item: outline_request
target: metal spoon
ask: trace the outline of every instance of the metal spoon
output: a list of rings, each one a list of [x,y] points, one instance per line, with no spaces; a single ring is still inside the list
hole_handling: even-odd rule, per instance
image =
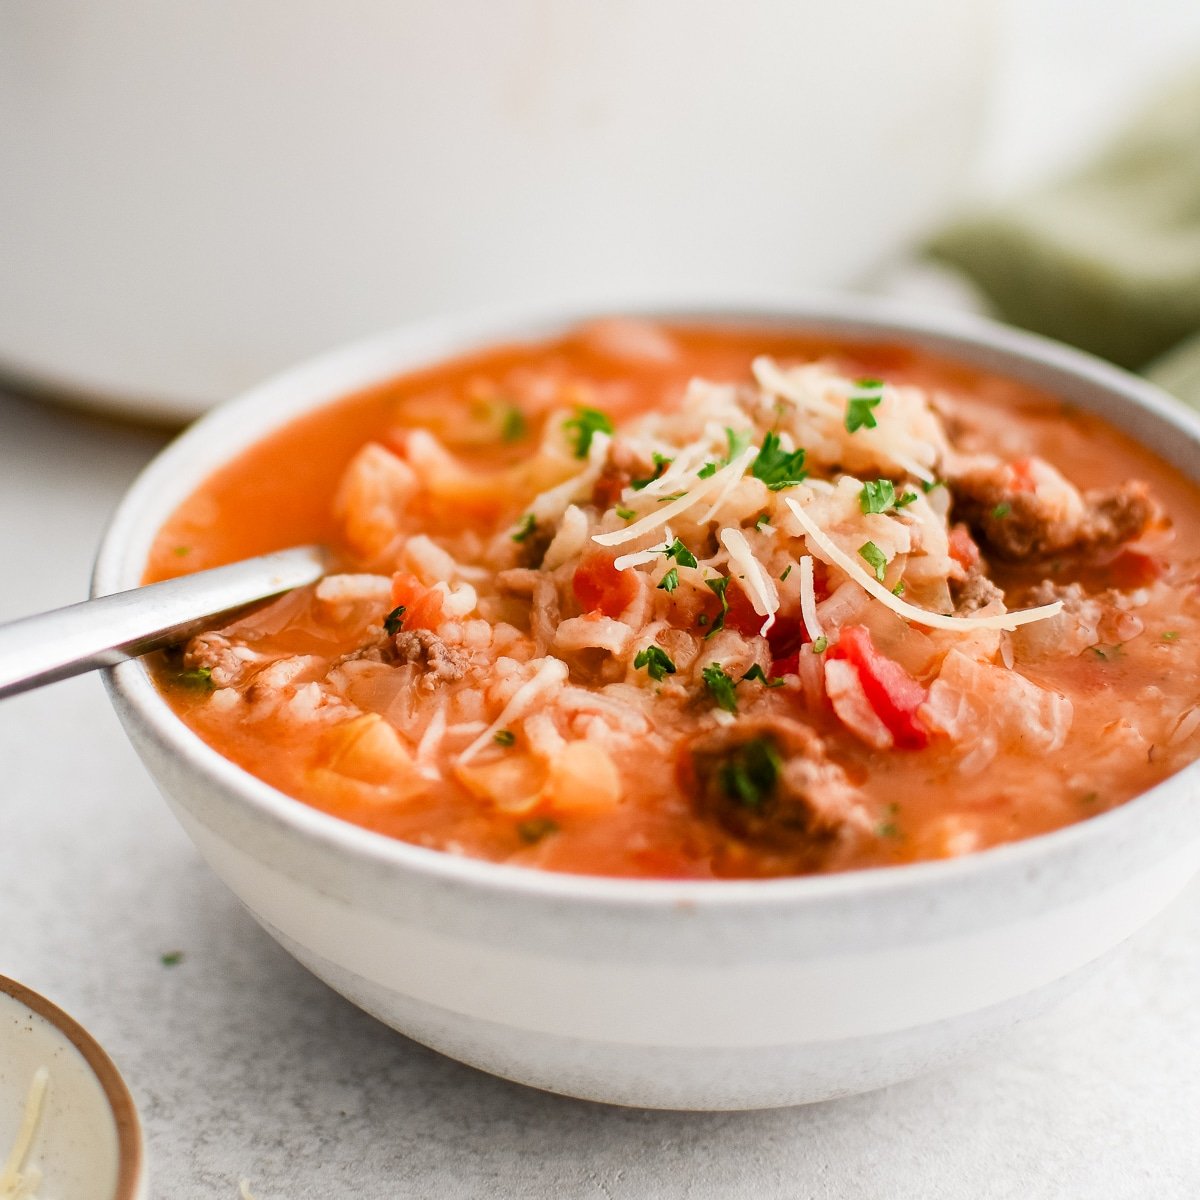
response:
[[[115,664],[185,640],[238,609],[318,580],[329,568],[325,548],[309,544],[91,600],[0,625],[0,699],[86,671]]]

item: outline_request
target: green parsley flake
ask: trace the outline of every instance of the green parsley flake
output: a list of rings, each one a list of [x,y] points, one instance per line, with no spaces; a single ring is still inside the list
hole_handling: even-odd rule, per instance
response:
[[[1011,513],[1012,509],[1011,504],[1007,502],[1003,502],[995,506],[991,514],[993,518],[998,520],[1003,519]]]
[[[716,462],[708,462],[701,467],[697,473],[698,477],[702,479],[708,478],[715,474],[718,468]]]
[[[686,491],[679,491],[677,492],[671,493],[658,498],[657,502],[661,504],[674,501],[679,499],[686,495]]]
[[[387,614],[383,622],[383,626],[385,633],[389,636],[393,636],[401,630],[404,615],[406,611],[406,606],[400,605]]]
[[[493,736],[493,741],[499,746],[506,748],[512,747],[516,742],[516,735],[510,729],[503,729],[496,732]]]
[[[828,647],[828,639],[825,635],[821,635],[812,642],[812,652],[815,654],[823,654]]]
[[[174,677],[174,682],[179,686],[189,690],[206,691],[211,691],[214,686],[212,679],[212,670],[209,666],[189,669],[184,669],[177,672]]]
[[[659,683],[668,675],[676,674],[676,666],[672,660],[661,647],[652,644],[639,651],[634,660],[634,669],[645,668],[650,678]]]
[[[867,541],[858,551],[859,555],[872,567],[876,578],[880,582],[884,582],[888,561],[883,553],[873,541]]]
[[[617,516],[626,521],[634,519],[637,515],[634,510],[622,507],[616,507],[615,511]]]
[[[592,408],[580,406],[576,410],[576,415],[564,422],[563,428],[572,444],[575,457],[582,459],[587,457],[595,434],[599,432],[612,435],[614,427],[610,419],[605,413]]]
[[[1179,632],[1175,630],[1170,630],[1162,633],[1160,638],[1164,641],[1175,641],[1180,637]]]
[[[849,396],[845,420],[845,427],[851,434],[862,428],[876,428],[877,421],[873,410],[880,404],[883,397],[883,381],[864,377],[856,382],[855,389]]]
[[[663,552],[667,558],[672,559],[680,566],[696,568],[698,564],[697,559],[677,537],[670,546]]]
[[[174,555],[181,557],[188,555],[191,551],[191,547],[184,545],[180,545],[173,548]]]
[[[884,477],[864,484],[861,490],[859,499],[861,511],[865,514],[877,514],[884,513],[895,504],[896,500],[894,486],[890,480]]]
[[[184,955],[182,951],[175,950],[160,954],[160,962],[163,967],[173,967],[178,965],[183,961]]]
[[[768,677],[760,664],[756,663],[742,676],[742,681],[760,681],[768,688],[777,688],[784,685],[785,681],[782,677]]]
[[[736,713],[738,709],[735,693],[735,681],[716,663],[712,663],[702,669],[702,678],[717,705],[722,709],[731,713]]]
[[[725,427],[728,448],[726,456],[722,465],[726,465],[731,462],[748,448],[751,442],[752,433],[748,430],[736,431],[729,427]]]
[[[512,405],[505,405],[502,410],[501,421],[501,438],[506,443],[512,443],[520,440],[525,436],[527,429],[527,423],[524,415],[520,409]]]
[[[666,573],[660,582],[657,586],[657,590],[663,590],[669,593],[673,593],[679,585],[678,568],[672,567]]]
[[[934,480],[932,481],[922,481],[921,485],[922,491],[927,495],[937,488],[945,485],[943,480]]]
[[[710,631],[705,635],[706,639],[712,636],[723,628],[729,608],[726,592],[731,579],[727,577],[720,577],[712,579],[705,579],[705,584],[719,599],[721,606],[721,611],[713,622]]]
[[[895,507],[898,509],[905,507],[913,503],[919,498],[917,493],[909,491],[905,493],[895,500]]]
[[[517,532],[512,535],[512,541],[519,543],[523,543],[533,534],[537,527],[537,523],[535,518],[532,513],[527,513],[522,519],[518,526]]]
[[[1104,661],[1114,661],[1119,658],[1122,650],[1122,644],[1098,644],[1090,647],[1090,650],[1099,658]]]
[[[773,491],[793,486],[803,481],[807,474],[804,468],[805,452],[803,448],[790,452],[783,451],[778,435],[771,430],[764,437],[761,449],[751,465],[751,474],[767,485]]]
[[[789,564],[779,577],[781,582],[785,581],[788,577],[793,569],[793,565]]]
[[[536,817],[517,823],[516,830],[519,838],[524,842],[531,845],[537,843],[547,836],[558,831],[559,827],[555,821],[546,817]]]
[[[760,531],[764,525],[768,524],[770,519],[770,515],[768,512],[764,511],[756,518],[754,528]]]
[[[767,738],[756,738],[741,745],[721,766],[718,777],[723,791],[728,798],[748,808],[758,808],[773,795],[784,763],[774,742]]]
[[[903,580],[900,580],[892,590],[892,595],[899,597],[903,595],[905,590],[905,584]]]
[[[652,457],[655,469],[651,476],[644,478],[631,480],[630,486],[635,490],[642,490],[650,484],[660,478],[666,469],[674,460],[657,452],[653,452]]]

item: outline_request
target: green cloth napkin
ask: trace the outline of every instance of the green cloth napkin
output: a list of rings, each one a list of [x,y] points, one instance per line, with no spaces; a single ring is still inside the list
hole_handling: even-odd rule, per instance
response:
[[[1140,370],[1188,402],[1200,408],[1200,69],[1159,96],[1090,165],[1037,191],[995,209],[967,216],[938,235],[927,249],[936,258],[966,273],[985,294],[1003,320],[1076,345],[1129,368]]]

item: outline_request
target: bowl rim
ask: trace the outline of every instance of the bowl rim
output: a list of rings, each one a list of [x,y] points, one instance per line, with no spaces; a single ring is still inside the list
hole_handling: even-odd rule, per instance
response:
[[[0,994],[6,995],[54,1027],[82,1056],[102,1090],[115,1124],[118,1147],[117,1178],[112,1200],[137,1200],[144,1173],[144,1152],[139,1115],[131,1093],[113,1060],[94,1037],[77,1021],[57,1005],[25,985],[9,977],[0,975]]]
[[[1022,365],[1109,394],[1124,406],[1147,411],[1180,436],[1182,445],[1200,449],[1200,416],[1152,384],[1083,351],[973,314],[919,308],[892,300],[842,293],[758,294],[748,297],[630,299],[570,305],[494,306],[414,321],[319,354],[218,405],[179,435],[142,470],[115,509],[98,550],[90,588],[93,597],[134,586],[127,543],[166,482],[188,476],[190,492],[216,468],[211,464],[196,473],[197,452],[228,436],[239,453],[292,420],[380,382],[489,345],[545,339],[590,319],[627,316],[668,321],[789,327],[867,340],[929,341],[935,353],[1020,379]],[[953,858],[832,873],[763,879],[706,880],[614,877],[558,872],[456,855],[388,837],[318,810],[260,780],[218,753],[180,720],[154,686],[144,663],[134,659],[103,670],[106,687],[123,723],[136,719],[155,742],[224,793],[234,794],[255,816],[310,843],[384,869],[489,892],[624,908],[724,909],[785,903],[792,907],[860,895],[898,894],[994,873],[1034,870],[1048,858],[1117,838],[1156,807],[1156,800],[1182,781],[1200,784],[1200,759],[1115,808],[1050,832]],[[158,501],[157,529],[175,507]]]

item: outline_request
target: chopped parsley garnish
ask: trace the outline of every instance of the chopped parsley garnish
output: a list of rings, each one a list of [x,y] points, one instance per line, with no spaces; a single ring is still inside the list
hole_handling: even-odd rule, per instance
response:
[[[1170,630],[1168,631],[1164,631],[1161,635],[1161,639],[1164,641],[1175,641],[1180,637],[1179,632],[1175,630]]]
[[[756,663],[742,677],[742,681],[759,681],[769,688],[777,688],[784,685],[785,681],[782,677],[768,677],[760,664]]]
[[[741,745],[719,769],[719,781],[726,796],[748,808],[757,808],[773,795],[783,766],[783,761],[773,741],[767,738],[756,738]]]
[[[581,406],[576,409],[576,415],[564,422],[563,427],[572,443],[574,456],[581,459],[587,457],[595,434],[599,432],[611,435],[614,431],[613,425],[607,414],[595,409]]]
[[[715,474],[718,468],[716,462],[708,462],[698,470],[697,474],[699,478],[704,479],[708,478]]]
[[[720,577],[704,580],[705,584],[719,599],[722,609],[713,622],[710,631],[706,634],[706,638],[712,636],[723,628],[729,608],[726,592],[730,581],[729,577]]]
[[[900,837],[900,831],[898,826],[894,821],[890,820],[881,823],[877,826],[876,831],[877,836],[884,839],[894,839]]]
[[[516,735],[510,729],[503,729],[496,732],[493,736],[493,741],[499,746],[506,748],[512,747],[516,742]]]
[[[550,834],[558,831],[559,827],[557,823],[548,817],[536,817],[517,823],[516,830],[519,838],[527,844],[535,844]]]
[[[635,490],[641,490],[662,476],[666,469],[674,460],[657,452],[653,452],[652,457],[655,468],[653,474],[645,478],[631,480],[630,486]]]
[[[173,967],[179,965],[183,960],[184,956],[182,951],[175,950],[160,954],[160,962],[163,967]]]
[[[188,555],[191,551],[191,546],[180,545],[173,548],[173,552],[176,556],[181,557]]]
[[[634,669],[645,668],[650,678],[659,683],[668,675],[676,674],[676,666],[672,660],[661,647],[652,644],[639,651],[634,660]]]
[[[501,437],[504,442],[509,443],[519,441],[525,434],[527,430],[526,418],[520,409],[512,405],[505,405],[502,410],[501,423]]]
[[[812,653],[817,654],[824,653],[828,646],[828,639],[825,635],[821,635],[814,640],[812,644]]]
[[[1012,509],[1011,504],[1007,502],[1002,502],[994,507],[991,514],[994,519],[1003,519],[1011,513]]]
[[[1120,656],[1122,648],[1121,644],[1098,644],[1090,647],[1091,651],[1099,658],[1104,661],[1114,661]]]
[[[768,512],[764,511],[758,515],[755,521],[754,528],[757,530],[761,530],[764,525],[769,523],[770,515]]]
[[[786,580],[790,574],[793,568],[793,564],[789,564],[782,573],[779,578],[781,582]]]
[[[535,518],[532,513],[527,513],[522,519],[518,527],[517,532],[512,535],[512,541],[519,543],[524,543],[535,531],[537,527],[537,523]]]
[[[722,709],[731,713],[736,713],[738,708],[735,693],[735,681],[716,663],[712,663],[702,669],[702,678],[717,705]]]
[[[944,486],[944,481],[939,479],[940,480],[926,481],[922,481],[921,485],[923,493],[928,494],[939,487]]]
[[[706,614],[702,614],[698,617],[697,622],[698,626],[703,627],[707,626],[708,622],[708,618]]]
[[[918,499],[918,493],[909,491],[905,493],[896,499],[895,506],[898,509],[905,507]]]
[[[677,492],[671,493],[658,498],[657,502],[661,504],[674,501],[679,499],[686,495],[686,491],[679,491]]]
[[[724,462],[720,465],[726,465],[731,462],[749,447],[752,435],[750,430],[736,431],[729,427],[725,427],[728,451]]]
[[[873,541],[868,541],[859,548],[858,554],[873,568],[874,575],[879,582],[884,582],[888,561],[883,553]]]
[[[203,691],[209,691],[214,687],[212,679],[212,669],[208,666],[181,670],[174,675],[174,682],[184,688]]]
[[[790,452],[782,450],[779,437],[773,430],[764,435],[761,449],[751,465],[751,474],[767,485],[769,489],[774,491],[793,486],[803,481],[807,474],[804,468],[805,452],[803,448]]]
[[[669,593],[673,593],[679,585],[678,568],[672,567],[666,573],[660,582],[657,586],[657,590],[663,590]]]
[[[635,518],[637,514],[634,510],[618,506],[615,509],[617,516],[626,521],[629,521]]]
[[[861,511],[865,514],[879,514],[885,512],[897,502],[893,483],[889,479],[880,478],[874,481],[866,482],[862,487],[859,498]]]
[[[892,590],[892,594],[898,597],[902,596],[905,590],[905,584],[903,580],[900,580]]]
[[[673,542],[664,552],[665,556],[682,566],[695,568],[698,564],[695,557],[682,542],[678,537]]]
[[[851,434],[862,428],[876,428],[877,421],[873,410],[881,403],[884,384],[881,380],[868,378],[858,379],[855,385],[855,391],[849,396],[845,418],[845,427]]]
[[[388,613],[383,622],[383,626],[385,633],[389,636],[393,636],[401,630],[404,615],[406,611],[406,606],[399,605]]]

